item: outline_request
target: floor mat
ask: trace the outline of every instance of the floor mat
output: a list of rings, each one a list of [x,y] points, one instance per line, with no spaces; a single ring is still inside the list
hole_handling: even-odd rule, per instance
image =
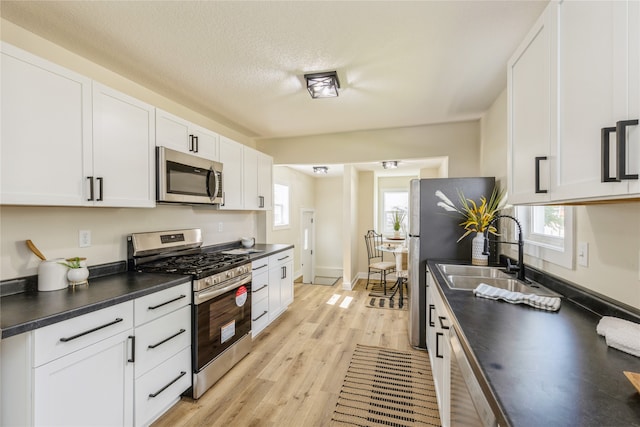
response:
[[[427,352],[408,352],[361,345],[357,345],[353,355],[332,417],[331,426],[360,426],[364,427],[389,426],[441,426],[433,378]]]
[[[320,276],[316,276],[311,284],[316,285],[332,286],[336,284],[340,278]]]

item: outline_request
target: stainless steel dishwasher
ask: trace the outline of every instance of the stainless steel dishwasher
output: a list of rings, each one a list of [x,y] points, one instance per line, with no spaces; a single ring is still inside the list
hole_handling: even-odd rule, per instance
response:
[[[480,426],[489,427],[493,427],[498,425],[494,414],[474,374],[467,358],[463,350],[454,328],[451,328],[449,338],[451,354],[450,383],[450,423],[451,427],[476,427]]]

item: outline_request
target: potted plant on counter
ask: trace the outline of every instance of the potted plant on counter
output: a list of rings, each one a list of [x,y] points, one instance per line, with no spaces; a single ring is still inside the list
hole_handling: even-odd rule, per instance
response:
[[[67,278],[71,286],[74,286],[84,284],[88,284],[89,271],[86,265],[86,258],[76,257],[71,258],[67,258],[64,262],[60,262],[60,264],[65,265],[69,269],[67,272]]]

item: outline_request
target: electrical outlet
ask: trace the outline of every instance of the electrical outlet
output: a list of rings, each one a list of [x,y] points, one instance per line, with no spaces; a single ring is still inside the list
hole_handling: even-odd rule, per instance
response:
[[[89,230],[79,230],[79,247],[81,248],[90,247],[91,245],[91,231]]]
[[[223,224],[224,223],[220,222],[218,224],[218,232],[222,232],[223,230]]]
[[[578,265],[585,266],[583,267],[588,267],[589,260],[588,251],[588,243],[586,242],[578,242]]]

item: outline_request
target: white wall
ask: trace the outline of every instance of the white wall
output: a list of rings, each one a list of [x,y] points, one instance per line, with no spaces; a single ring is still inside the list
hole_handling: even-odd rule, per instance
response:
[[[448,157],[448,176],[457,177],[478,176],[480,172],[480,121],[461,122],[400,128],[374,130],[310,136],[294,138],[268,139],[257,141],[258,149],[273,156],[275,164],[306,164],[311,161],[321,164],[376,162],[391,159],[413,159],[433,157]]]
[[[344,173],[343,180],[344,184],[343,199],[343,249],[344,259],[343,288],[348,290],[353,288],[356,284],[358,273],[358,264],[359,246],[358,242],[359,218],[358,200],[359,188],[359,178],[358,171],[352,166],[347,165],[344,169]]]
[[[552,274],[636,308],[640,308],[640,201],[624,203],[580,206],[575,206],[576,242],[589,242],[589,267],[576,265],[573,269],[567,269],[551,263],[529,257],[525,257],[525,263],[536,266]],[[481,169],[483,175],[496,175],[506,186],[507,156],[507,106],[505,90],[497,99],[481,121],[482,137],[482,162]]]
[[[275,166],[273,172],[273,182],[289,186],[290,196],[290,226],[288,227],[276,230],[273,229],[273,217],[270,211],[266,213],[266,242],[273,243],[291,244],[295,245],[294,252],[294,277],[301,275],[301,259],[300,248],[302,247],[301,236],[301,209],[315,209],[315,187],[314,178],[310,176],[285,166]]]
[[[343,275],[343,248],[342,244],[343,228],[343,179],[339,177],[327,177],[325,178],[315,178],[315,200],[316,214],[315,229],[316,241],[315,252],[316,256],[315,262],[316,276],[339,277]]]
[[[126,235],[136,232],[171,230],[181,228],[201,228],[203,232],[204,244],[208,245],[239,240],[241,236],[256,234],[254,212],[222,212],[207,208],[193,208],[186,206],[172,206],[161,205],[150,209],[67,207],[34,207],[0,206],[0,280],[36,275],[39,259],[26,248],[25,240],[31,239],[47,258],[86,257],[89,266],[123,260],[127,259],[126,244]],[[78,248],[78,230],[90,230],[92,243],[90,248]],[[219,223],[223,223],[223,232],[217,232]]]

